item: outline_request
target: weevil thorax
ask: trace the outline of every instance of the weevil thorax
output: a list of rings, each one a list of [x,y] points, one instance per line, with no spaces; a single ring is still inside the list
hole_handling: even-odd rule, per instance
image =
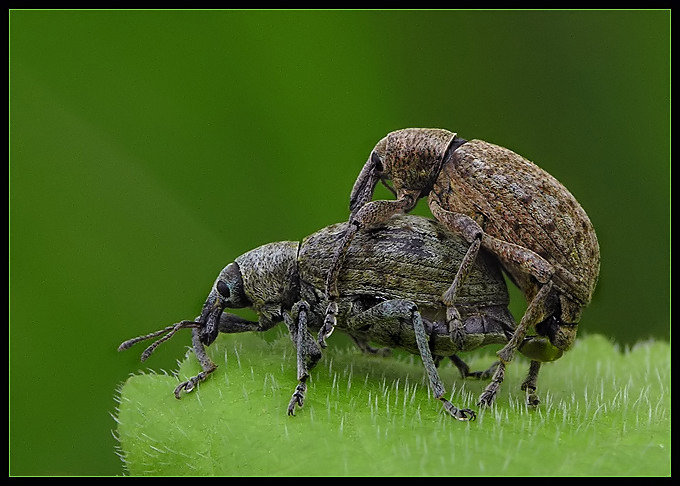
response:
[[[239,266],[243,283],[244,292],[253,309],[258,312],[268,306],[279,304],[288,307],[294,303],[299,293],[299,282],[297,262],[297,257],[299,242],[285,241],[263,245],[238,257],[235,261]]]
[[[422,197],[428,194],[440,172],[444,157],[450,144],[457,135],[445,129],[408,128],[392,132],[378,142],[373,152],[380,157],[383,167],[382,174],[383,179],[391,180],[398,197],[404,194],[409,194],[417,198]]]

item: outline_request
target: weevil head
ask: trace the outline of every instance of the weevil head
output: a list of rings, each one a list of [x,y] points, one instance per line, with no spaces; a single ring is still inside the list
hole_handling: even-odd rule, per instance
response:
[[[203,306],[201,314],[198,321],[201,325],[200,332],[200,336],[201,342],[205,345],[210,345],[216,338],[219,332],[219,322],[223,311],[227,308],[241,308],[250,306],[251,304],[245,292],[243,279],[239,265],[233,261],[222,270],[215,281],[211,290]]]
[[[200,322],[202,326],[201,337],[202,344],[209,345],[215,340],[219,332],[219,324],[222,313],[226,308],[240,308],[249,307],[261,318],[271,321],[277,321],[281,319],[282,308],[291,306],[299,296],[299,287],[297,267],[298,242],[285,241],[267,244],[245,253],[237,258],[220,272],[203,307]]]
[[[422,197],[429,193],[441,169],[442,164],[452,151],[465,141],[456,137],[456,134],[442,129],[409,128],[392,132],[378,142],[371,155],[373,163],[380,166],[379,176],[383,181],[391,180],[398,197],[404,192],[415,193]]]

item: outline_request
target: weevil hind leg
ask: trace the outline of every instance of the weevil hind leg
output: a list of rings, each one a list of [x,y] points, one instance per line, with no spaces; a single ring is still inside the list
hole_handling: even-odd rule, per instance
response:
[[[415,333],[415,343],[428,376],[429,385],[435,397],[441,401],[446,411],[457,420],[467,421],[476,419],[476,412],[468,408],[460,409],[455,406],[444,397],[445,389],[437,371],[437,367],[440,357],[434,358],[430,349],[428,336],[424,322],[416,304],[407,300],[396,299],[382,302],[348,319],[347,323],[350,330],[356,330],[371,327],[372,333],[382,335],[384,340],[400,340],[410,335],[412,340]],[[398,330],[398,326],[403,326],[402,330]],[[404,343],[395,342],[396,346]]]
[[[441,401],[446,411],[453,417],[461,421],[471,421],[476,419],[476,412],[468,408],[460,409],[456,407],[444,397],[445,389],[437,371],[436,366],[429,348],[429,343],[422,318],[418,310],[414,308],[412,318],[413,326],[417,343],[423,363],[427,372],[430,384],[436,398]]]
[[[368,341],[358,336],[348,334],[357,347],[362,351],[360,352],[367,354],[380,356],[384,357],[388,357],[392,355],[392,348],[386,347],[376,348],[370,345]]]
[[[506,364],[510,362],[514,357],[515,352],[523,341],[529,328],[542,320],[546,313],[546,305],[551,291],[553,287],[552,281],[548,281],[548,283],[542,286],[527,308],[519,324],[515,330],[512,337],[509,341],[502,349],[497,352],[499,359],[499,365],[494,373],[491,381],[480,397],[478,404],[489,406],[493,404],[504,378]],[[538,368],[535,369],[535,376],[538,372]],[[531,371],[527,381],[532,376]],[[527,383],[531,384],[531,380]]]
[[[471,372],[469,367],[465,361],[464,361],[458,356],[454,354],[449,357],[459,371],[463,379],[487,380],[492,377],[495,371],[499,365],[500,361],[495,361],[488,369],[481,371],[477,371]]]
[[[535,407],[540,404],[540,400],[536,394],[538,374],[542,363],[531,359],[529,371],[527,376],[521,385],[521,390],[526,392],[526,404],[530,407]]]

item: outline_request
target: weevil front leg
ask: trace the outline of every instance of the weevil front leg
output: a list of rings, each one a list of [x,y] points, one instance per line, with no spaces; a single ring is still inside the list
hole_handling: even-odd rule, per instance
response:
[[[323,325],[318,334],[318,340],[322,348],[326,346],[325,340],[332,332],[337,322],[338,307],[336,301],[339,295],[337,286],[340,270],[344,262],[345,256],[358,230],[386,221],[396,214],[410,211],[415,206],[417,198],[409,193],[401,195],[397,200],[380,200],[363,203],[366,195],[371,194],[375,183],[371,185],[371,192],[364,194],[364,198],[359,202],[354,201],[355,204],[349,224],[340,244],[336,250],[325,282],[325,292],[330,302],[327,309]],[[364,204],[359,206],[360,202]]]
[[[445,389],[437,371],[436,364],[429,347],[429,341],[424,322],[416,304],[407,300],[396,299],[382,302],[359,314],[349,318],[347,323],[350,330],[364,329],[368,326],[372,327],[371,334],[376,335],[382,334],[387,342],[391,339],[415,335],[416,344],[428,376],[429,383],[435,397],[441,401],[446,411],[457,420],[466,421],[476,419],[476,413],[470,409],[460,409],[456,407],[445,398]]]
[[[197,384],[207,379],[209,375],[217,369],[217,365],[208,357],[205,347],[201,341],[200,336],[201,328],[194,328],[192,331],[192,349],[203,370],[197,375],[179,384],[174,391],[174,396],[180,400],[182,392],[190,392],[194,390]],[[224,333],[257,332],[262,332],[271,328],[275,323],[263,320],[259,322],[250,321],[234,314],[223,312],[220,317],[218,328],[219,332]]]
[[[193,391],[197,384],[203,381],[213,372],[217,369],[217,365],[208,357],[203,344],[200,339],[200,329],[194,328],[192,331],[192,342],[194,353],[198,360],[203,370],[197,375],[184,382],[180,383],[174,390],[174,394],[177,399],[180,399],[182,391],[189,392]]]
[[[293,307],[290,314],[284,312],[284,320],[289,330],[292,340],[296,346],[297,358],[297,375],[298,383],[289,403],[288,408],[288,415],[294,415],[295,407],[303,407],[307,387],[306,383],[310,375],[310,371],[316,364],[321,357],[321,350],[317,343],[308,331],[307,321],[308,317],[309,305],[304,301],[299,301]]]

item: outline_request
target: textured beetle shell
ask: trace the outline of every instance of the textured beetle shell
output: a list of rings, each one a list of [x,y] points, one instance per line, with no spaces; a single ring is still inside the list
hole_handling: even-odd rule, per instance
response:
[[[439,343],[433,343],[435,355],[448,355],[460,350],[469,350],[486,344],[507,342],[507,332],[514,330],[515,323],[507,308],[509,300],[507,288],[497,261],[484,251],[480,252],[470,273],[458,296],[456,303],[466,328],[467,344],[459,349],[453,345],[445,325],[446,308],[440,299],[452,282],[469,245],[460,237],[448,231],[439,222],[418,216],[404,215],[392,218],[385,224],[358,232],[346,255],[338,280],[340,314],[338,320],[338,328],[345,327],[344,319],[357,311],[356,304],[366,297],[374,304],[382,300],[403,299],[416,303],[420,312],[438,328],[431,330]],[[298,262],[302,289],[308,288],[311,292],[304,296],[315,309],[325,310],[324,281],[338,245],[346,228],[347,222],[327,227],[305,238],[300,247]],[[363,336],[385,345],[396,345],[417,353],[413,330],[404,328],[400,332],[397,323],[383,325],[390,337],[381,336],[376,326],[373,335]],[[406,336],[397,338],[398,332]]]
[[[416,216],[407,215],[390,219],[386,224],[358,232],[347,253],[339,279],[339,296],[369,294],[384,298],[405,298],[423,306],[441,303],[441,296],[448,289],[469,246],[464,240],[445,229],[433,220]],[[458,306],[507,305],[509,300],[507,289],[498,266],[489,254],[482,251],[459,294]],[[340,223],[326,228],[305,238],[300,248],[299,261],[301,278],[318,288],[324,288],[324,280],[336,247],[346,228],[346,223]]]
[[[445,163],[430,195],[448,210],[465,214],[478,221],[487,235],[528,248],[544,258],[555,267],[554,282],[559,289],[585,306],[589,303],[598,279],[600,258],[597,237],[588,216],[571,193],[556,179],[533,163],[508,149],[480,140],[472,140],[458,147],[450,161]],[[508,268],[520,286],[526,285],[526,277]]]

